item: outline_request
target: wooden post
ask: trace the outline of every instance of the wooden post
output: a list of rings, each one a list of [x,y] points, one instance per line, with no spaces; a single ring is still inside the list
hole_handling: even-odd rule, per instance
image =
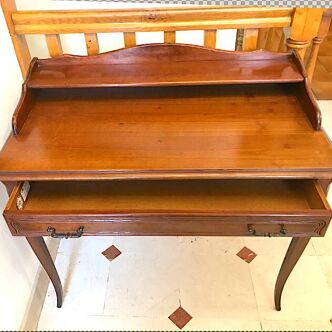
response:
[[[12,18],[12,13],[16,11],[15,0],[0,0],[0,2],[2,9],[11,38],[20,67],[23,77],[25,77],[27,71],[30,65],[31,57],[27,43],[24,35],[19,35],[15,33],[15,27]]]
[[[289,49],[293,49],[297,51],[303,61],[305,53],[313,38],[317,35],[319,28],[324,8],[296,8],[293,17],[291,27],[290,37],[288,38],[286,43]]]
[[[308,59],[306,67],[309,80],[311,80],[313,76],[314,71],[316,64],[319,49],[320,45],[328,33],[331,22],[332,16],[332,9],[326,9],[323,14],[321,23],[317,36],[313,39],[312,43],[312,47]]]

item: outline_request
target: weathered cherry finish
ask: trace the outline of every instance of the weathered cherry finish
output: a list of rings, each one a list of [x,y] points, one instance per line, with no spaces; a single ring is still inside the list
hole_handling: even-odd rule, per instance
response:
[[[192,46],[167,44],[163,45],[146,45],[89,57],[63,56],[48,60],[33,59],[23,87],[22,96],[13,118],[13,131],[0,154],[0,180],[6,184],[10,198],[3,214],[13,235],[25,236],[50,277],[56,290],[59,307],[62,302],[61,284],[53,262],[41,236],[62,234],[75,236],[84,235],[203,235],[234,236],[288,236],[293,237],[278,277],[275,290],[275,303],[278,311],[284,285],[311,236],[324,236],[331,218],[331,210],[326,200],[327,185],[332,176],[332,153],[330,144],[321,130],[321,114],[311,92],[307,76],[300,58],[295,54],[281,54],[268,52],[232,53]],[[26,201],[20,208],[17,202],[23,182],[30,181],[31,189]]]

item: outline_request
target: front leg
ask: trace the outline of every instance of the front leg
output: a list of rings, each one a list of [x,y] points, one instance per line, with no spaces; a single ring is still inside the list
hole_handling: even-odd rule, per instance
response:
[[[42,237],[26,237],[29,244],[39,260],[49,277],[55,289],[56,294],[57,298],[57,307],[60,308],[63,302],[63,292],[61,282],[55,266],[51,256],[45,243]]]
[[[296,237],[292,239],[288,249],[282,264],[276,281],[275,287],[274,298],[276,310],[281,311],[281,297],[284,286],[289,276],[306,247],[310,240],[310,237]]]

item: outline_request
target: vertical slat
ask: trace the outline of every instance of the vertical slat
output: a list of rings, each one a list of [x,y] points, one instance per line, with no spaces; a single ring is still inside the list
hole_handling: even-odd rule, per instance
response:
[[[87,51],[88,55],[95,55],[99,54],[99,47],[98,38],[96,33],[85,33],[85,39]]]
[[[236,38],[235,47],[235,51],[242,51],[243,49],[243,43],[244,33],[244,29],[237,29]]]
[[[174,31],[164,31],[164,43],[169,44],[176,43],[176,32]]]
[[[243,50],[246,51],[253,51],[257,49],[258,33],[259,30],[256,28],[252,28],[254,29],[245,29],[244,34],[244,45]]]
[[[63,54],[63,52],[60,37],[58,34],[49,34],[45,35],[49,52],[49,54],[51,57],[55,57]]]
[[[274,51],[277,52],[282,46],[283,41],[284,43],[284,35],[283,28],[271,28],[269,32],[266,44],[266,49],[270,51]]]
[[[135,32],[124,32],[124,38],[125,48],[129,48],[130,47],[136,46],[136,36]]]
[[[260,28],[258,34],[257,49],[266,49],[266,45],[269,32],[270,29],[268,28]]]
[[[214,48],[216,47],[216,38],[217,30],[205,30],[204,33],[204,45],[205,47]]]
[[[27,43],[24,35],[17,35],[15,32],[15,28],[14,23],[12,19],[12,13],[16,11],[15,0],[0,0],[0,3],[12,41],[16,55],[23,77],[25,76],[30,64],[31,57]]]

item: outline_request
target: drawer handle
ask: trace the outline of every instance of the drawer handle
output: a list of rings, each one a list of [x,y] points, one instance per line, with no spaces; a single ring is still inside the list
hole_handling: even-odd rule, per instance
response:
[[[52,238],[66,238],[64,239],[73,238],[78,238],[82,236],[83,234],[84,227],[82,226],[79,227],[76,232],[69,233],[71,232],[63,233],[57,233],[55,229],[55,228],[49,226],[47,229],[47,231]]]
[[[272,232],[264,233],[258,233],[253,227],[253,225],[249,224],[248,227],[248,231],[251,235],[256,236],[274,237],[283,236],[287,234],[287,229],[286,231],[285,225],[282,224],[281,227],[280,231],[277,233],[270,233]]]

